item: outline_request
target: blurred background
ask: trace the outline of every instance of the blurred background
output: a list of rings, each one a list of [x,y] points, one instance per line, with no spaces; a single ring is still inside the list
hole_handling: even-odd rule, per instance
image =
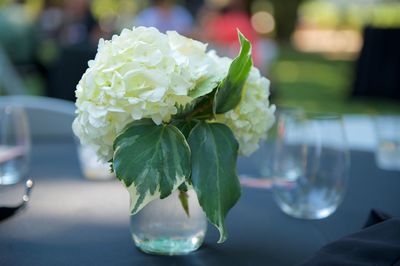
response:
[[[175,30],[182,34],[209,43],[209,47],[217,50],[221,55],[233,56],[237,53],[238,47],[236,28],[240,29],[253,43],[254,62],[264,75],[272,81],[272,102],[280,106],[303,108],[308,111],[333,111],[341,113],[362,114],[400,113],[400,2],[396,0],[247,0],[146,0],[0,0],[0,95],[22,94],[47,96],[75,101],[75,87],[87,67],[87,62],[95,56],[99,38],[109,39],[114,34],[118,34],[122,28],[142,25],[157,27],[160,31]]]

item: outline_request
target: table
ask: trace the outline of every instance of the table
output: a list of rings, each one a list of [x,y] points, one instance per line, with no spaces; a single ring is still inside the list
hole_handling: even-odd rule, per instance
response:
[[[399,192],[400,172],[381,171],[375,166],[373,153],[353,151],[351,155],[352,163],[348,192],[342,205],[335,213],[326,219],[316,221],[300,220],[292,218],[282,213],[274,202],[270,191],[265,189],[243,188],[242,198],[228,215],[227,224],[230,235],[228,240],[223,244],[217,244],[218,232],[210,226],[203,247],[189,256],[168,257],[148,255],[142,253],[136,249],[129,233],[128,194],[118,181],[97,182],[84,179],[80,171],[75,145],[73,140],[44,141],[34,144],[32,158],[31,175],[36,181],[29,208],[15,216],[0,223],[0,266],[19,265],[169,265],[295,265],[307,259],[323,245],[362,228],[372,207],[394,215],[400,216]]]

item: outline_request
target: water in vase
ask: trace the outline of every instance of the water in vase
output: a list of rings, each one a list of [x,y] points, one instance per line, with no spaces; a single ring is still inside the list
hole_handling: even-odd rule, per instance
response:
[[[188,191],[189,209],[189,217],[185,212],[179,201],[179,192],[175,192],[167,198],[162,200],[156,200],[150,203],[142,209],[139,213],[131,216],[131,228],[132,236],[138,248],[147,253],[166,255],[181,255],[186,254],[198,249],[202,243],[206,232],[207,224],[206,218],[201,208],[198,203],[196,195],[193,190]]]

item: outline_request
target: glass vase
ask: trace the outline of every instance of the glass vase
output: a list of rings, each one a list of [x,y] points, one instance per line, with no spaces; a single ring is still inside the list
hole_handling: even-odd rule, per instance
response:
[[[188,199],[189,215],[187,215],[179,199],[179,190],[173,193],[167,198],[160,200],[155,200],[151,202],[135,215],[131,215],[130,224],[132,236],[137,247],[141,250],[146,253],[164,255],[182,255],[187,254],[198,249],[203,242],[207,227],[207,220],[203,211],[198,202],[196,194],[192,189],[187,192]]]

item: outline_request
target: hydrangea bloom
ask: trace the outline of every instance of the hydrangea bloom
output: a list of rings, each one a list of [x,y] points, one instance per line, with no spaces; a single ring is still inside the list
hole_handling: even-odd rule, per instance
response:
[[[195,86],[196,80],[207,73],[207,62],[203,62],[206,58],[206,45],[188,38],[181,36],[174,32],[163,34],[154,28],[137,27],[132,30],[123,30],[120,36],[114,35],[111,41],[100,40],[97,54],[94,60],[89,61],[88,68],[77,86],[76,95],[77,117],[72,125],[75,133],[81,140],[83,144],[88,144],[93,147],[101,159],[106,160],[112,158],[112,144],[117,134],[131,121],[149,117],[157,124],[170,119],[177,111],[176,104],[184,105],[193,100],[188,96],[188,91]]]
[[[99,158],[105,161],[112,158],[112,145],[116,136],[129,122],[146,118],[150,118],[157,124],[170,121],[172,115],[177,114],[177,105],[184,105],[194,100],[187,95],[196,85],[199,81],[213,76],[227,73],[231,60],[227,58],[220,58],[213,52],[206,53],[206,44],[185,37],[173,32],[163,34],[154,28],[137,27],[132,30],[123,30],[121,34],[113,36],[111,41],[100,40],[97,54],[94,60],[89,61],[88,68],[77,86],[76,93],[77,116],[73,124],[74,133],[78,136],[83,144],[90,145],[96,152]],[[260,76],[259,71],[253,68],[244,88],[242,102],[233,110],[217,117],[217,121],[225,123],[232,129],[239,142],[241,153],[248,154],[256,149],[259,139],[265,136],[267,130],[273,122],[273,115],[274,107],[269,107],[268,96],[268,80]]]

